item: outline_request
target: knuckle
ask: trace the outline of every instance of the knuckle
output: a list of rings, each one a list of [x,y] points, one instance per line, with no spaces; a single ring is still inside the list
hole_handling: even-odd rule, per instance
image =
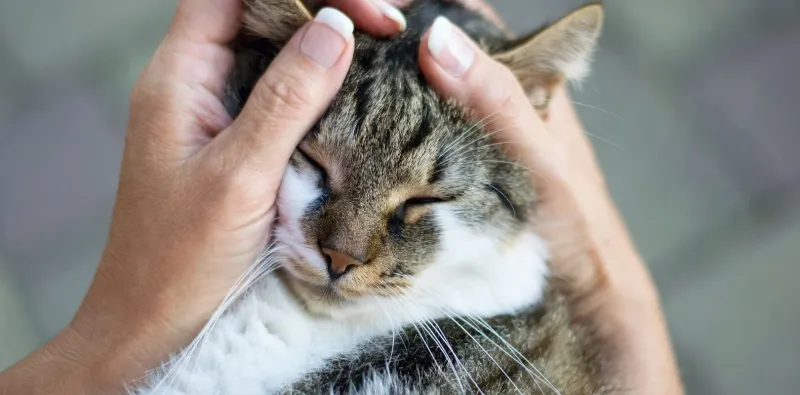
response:
[[[224,201],[237,200],[249,201],[255,197],[251,196],[260,192],[262,188],[258,186],[263,183],[266,171],[260,166],[258,161],[254,161],[242,146],[236,146],[231,149],[220,150],[201,159],[200,171],[203,185],[213,192]]]
[[[271,114],[284,115],[292,115],[301,113],[311,106],[313,100],[309,83],[298,78],[287,74],[273,76],[266,75],[264,85],[265,89],[260,90],[256,95],[256,102],[261,109]]]
[[[483,112],[494,112],[503,110],[513,103],[513,94],[514,87],[519,85],[514,75],[508,68],[501,64],[490,60],[477,69],[476,67],[476,73],[470,81],[470,92],[469,96],[471,105],[478,108]]]
[[[481,100],[493,107],[495,111],[501,112],[506,118],[515,119],[520,115],[521,110],[529,107],[526,95],[523,91],[519,80],[515,74],[505,66],[498,64],[497,70],[493,70],[490,74],[496,77],[491,78],[482,96]]]
[[[236,166],[229,169],[220,182],[217,189],[220,193],[220,199],[223,203],[223,205],[232,209],[248,212],[259,210],[265,206],[271,205],[270,196],[270,188],[265,182],[263,174],[259,174],[250,166]]]
[[[516,88],[520,88],[520,83],[516,75],[512,71],[507,68],[503,66],[498,72],[499,76],[499,81],[498,85],[501,87],[499,95],[499,99],[503,100],[503,104],[507,104],[513,100],[512,92],[516,86]]]

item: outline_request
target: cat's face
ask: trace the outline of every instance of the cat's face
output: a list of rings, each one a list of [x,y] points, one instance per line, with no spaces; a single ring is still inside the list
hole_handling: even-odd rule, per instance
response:
[[[457,106],[440,98],[425,82],[416,63],[421,35],[443,4],[418,0],[410,5],[408,30],[398,37],[382,41],[357,33],[354,61],[341,90],[330,108],[293,154],[278,197],[278,222],[274,233],[289,285],[310,305],[355,303],[377,297],[392,297],[415,291],[414,286],[422,283],[433,289],[455,276],[486,276],[487,270],[518,237],[532,213],[534,200],[529,171],[503,154],[503,146],[494,140],[492,118],[476,119]],[[445,3],[453,16],[463,17],[498,62],[505,64],[517,77],[541,115],[546,113],[546,98],[558,82],[583,78],[602,23],[602,6],[585,6],[559,21],[521,39],[511,42],[467,9],[453,11],[455,3]],[[251,0],[246,19],[250,30],[265,41],[270,53],[311,15],[297,7],[300,3],[281,0]],[[250,56],[252,64],[241,64],[234,79],[231,108],[234,113],[241,108],[241,101],[266,65],[267,56]]]
[[[454,105],[439,98],[422,80],[416,67],[395,67],[391,46],[362,39],[356,51],[357,59],[340,93],[314,130],[304,139],[291,159],[279,196],[279,220],[276,231],[284,264],[290,276],[314,297],[324,301],[354,301],[371,296],[390,296],[403,294],[414,280],[433,265],[446,264],[456,266],[477,257],[449,253],[448,241],[470,234],[484,235],[500,244],[517,234],[533,206],[533,195],[524,169],[507,158],[493,138],[491,119],[476,120]],[[459,253],[486,247],[465,245]]]

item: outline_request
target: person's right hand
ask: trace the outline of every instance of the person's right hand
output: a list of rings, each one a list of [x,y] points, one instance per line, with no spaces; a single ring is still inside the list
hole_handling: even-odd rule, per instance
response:
[[[424,36],[419,51],[420,66],[429,83],[442,94],[455,99],[474,111],[479,120],[491,116],[490,128],[498,140],[505,141],[508,152],[531,170],[531,180],[540,197],[534,227],[550,246],[552,276],[569,298],[575,318],[587,321],[619,351],[618,379],[634,393],[661,394],[681,394],[682,390],[669,338],[655,287],[631,240],[606,188],[604,179],[587,138],[563,86],[554,91],[546,121],[540,118],[512,72],[486,54],[460,30],[452,24],[438,23]],[[448,32],[436,32],[439,38],[446,37],[444,45],[428,46],[433,29],[452,29]]]

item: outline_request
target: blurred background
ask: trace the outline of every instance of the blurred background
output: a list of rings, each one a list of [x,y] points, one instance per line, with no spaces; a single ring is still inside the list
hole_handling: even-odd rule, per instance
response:
[[[573,97],[595,144],[614,196],[659,287],[689,394],[796,394],[800,385],[800,286],[800,113],[800,0],[607,0],[607,22],[592,76]],[[127,116],[127,100],[134,81],[164,33],[177,0],[1,0],[0,5],[0,365],[0,371],[49,339],[69,321],[89,284],[104,242],[113,202]],[[494,6],[515,31],[522,33],[583,3],[579,0],[493,0]]]

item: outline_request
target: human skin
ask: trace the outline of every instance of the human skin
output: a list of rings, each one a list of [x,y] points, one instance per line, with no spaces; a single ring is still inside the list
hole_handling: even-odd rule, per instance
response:
[[[682,395],[683,390],[668,331],[655,284],[631,240],[625,225],[612,200],[590,143],[563,84],[555,88],[544,120],[537,114],[519,83],[509,70],[486,54],[459,29],[453,25],[444,49],[434,52],[428,45],[432,32],[425,33],[419,52],[420,66],[429,83],[443,95],[454,98],[474,111],[479,119],[491,116],[494,135],[512,155],[528,168],[540,197],[532,225],[547,242],[552,255],[551,268],[554,280],[568,295],[575,318],[591,323],[616,350],[615,378],[626,393]],[[495,15],[484,1],[463,0],[475,9],[489,15]],[[461,50],[460,57],[452,54]]]
[[[240,276],[262,250],[268,240],[277,191],[291,152],[334,97],[351,62],[353,35],[336,32],[322,22],[309,22],[295,35],[258,84],[241,116],[230,120],[221,104],[222,87],[234,57],[226,46],[238,29],[242,10],[240,0],[181,0],[170,29],[134,88],[119,187],[107,244],[91,287],[72,321],[52,340],[0,375],[0,394],[104,394],[121,392],[123,383],[141,378],[147,371],[192,340]],[[477,114],[495,114],[493,127],[506,130],[496,136],[509,142],[510,152],[529,168],[542,200],[535,226],[552,246],[554,274],[571,293],[576,314],[599,323],[621,349],[621,378],[632,393],[678,394],[682,392],[656,289],[635,249],[605,187],[602,174],[565,90],[558,88],[546,121],[537,116],[509,71],[470,44],[475,51],[472,63],[457,77],[440,65],[453,63],[428,51],[427,34],[420,48],[420,67],[433,87],[473,108]],[[403,29],[370,0],[331,0],[326,3],[347,13],[362,30],[386,37]],[[484,2],[464,0],[469,5],[500,21]],[[456,39],[467,39],[460,31]]]

